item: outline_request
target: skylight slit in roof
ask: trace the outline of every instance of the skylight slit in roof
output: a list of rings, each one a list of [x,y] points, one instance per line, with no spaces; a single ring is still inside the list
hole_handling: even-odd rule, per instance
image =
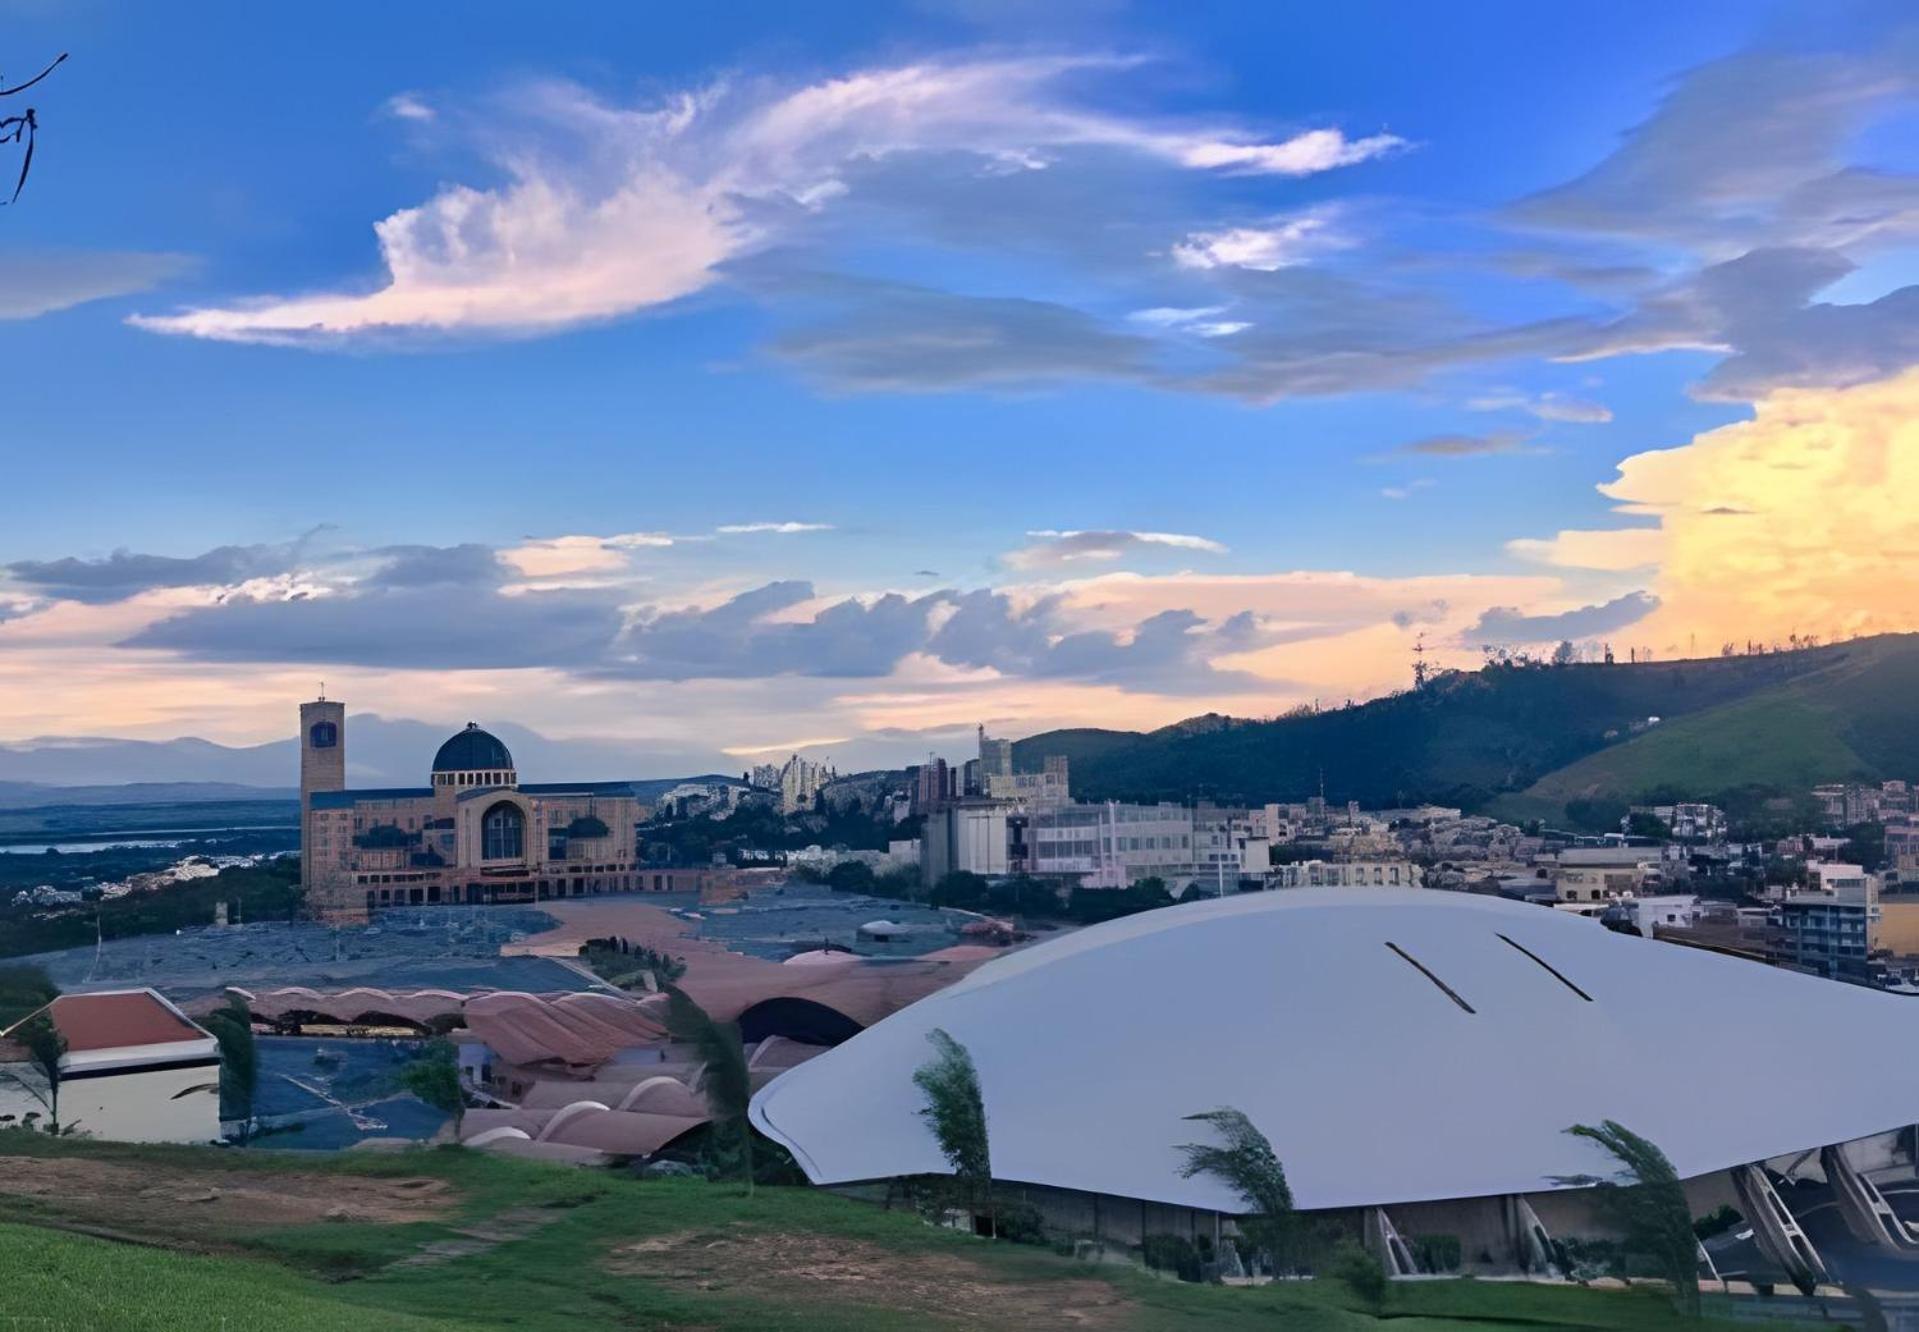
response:
[[[1477,1011],[1455,991],[1420,962],[1394,943],[1387,941],[1386,946],[1392,951],[1416,969],[1463,1010],[1471,1015]]]
[[[1582,989],[1549,963],[1529,949],[1502,933],[1498,933],[1497,937],[1529,958],[1583,1000],[1593,1002],[1592,996]]]

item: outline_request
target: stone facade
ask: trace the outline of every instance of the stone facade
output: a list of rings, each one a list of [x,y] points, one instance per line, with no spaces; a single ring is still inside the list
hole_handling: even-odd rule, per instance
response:
[[[428,785],[418,788],[346,789],[344,706],[322,701],[301,705],[302,874],[309,912],[325,920],[364,920],[383,906],[526,902],[612,892],[671,888],[670,876],[640,868],[637,827],[649,814],[631,782],[522,784],[505,745],[473,724],[448,740],[434,760]]]

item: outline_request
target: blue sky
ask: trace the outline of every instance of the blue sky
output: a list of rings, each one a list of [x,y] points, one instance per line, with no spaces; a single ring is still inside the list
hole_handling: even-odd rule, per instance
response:
[[[1212,706],[1252,712],[1399,686],[1414,635],[1467,662],[1495,623],[1595,645],[1679,595],[1659,557],[1575,562],[1555,534],[1668,524],[1654,506],[1618,514],[1621,462],[1751,417],[1768,393],[1846,389],[1896,376],[1914,358],[1913,33],[1886,4],[1056,5],[934,0],[915,5],[655,7],[200,6],[12,5],[0,69],[15,77],[66,49],[73,58],[30,95],[43,124],[32,179],[0,224],[0,383],[9,478],[0,541],[0,684],[41,684],[43,703],[0,712],[0,739],[73,730],[263,738],[319,670],[379,710],[448,719],[477,707],[551,729],[731,750],[815,740],[876,759],[951,743],[975,714],[1014,731],[1061,723],[1154,724]],[[426,581],[394,586],[396,548],[466,549]]]

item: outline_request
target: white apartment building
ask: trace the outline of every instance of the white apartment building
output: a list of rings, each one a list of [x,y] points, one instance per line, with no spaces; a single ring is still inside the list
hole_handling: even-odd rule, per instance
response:
[[[1642,897],[1621,898],[1610,910],[1625,918],[1642,937],[1653,938],[1655,927],[1691,928],[1700,914],[1700,898],[1689,895],[1655,895]]]
[[[1142,878],[1160,877],[1172,888],[1182,887],[1200,873],[1196,858],[1194,811],[1175,804],[1137,805],[1111,803],[1067,805],[1033,811],[1026,830],[1030,873],[1078,878],[1085,887],[1121,888]]]
[[[1424,883],[1421,869],[1409,861],[1399,860],[1345,861],[1334,862],[1312,860],[1272,866],[1266,877],[1268,886],[1276,888],[1323,887],[1420,887]]]
[[[791,813],[810,807],[821,788],[837,778],[836,770],[828,763],[810,761],[794,754],[782,765],[764,764],[755,766],[750,773],[753,786],[779,792],[782,813]]]

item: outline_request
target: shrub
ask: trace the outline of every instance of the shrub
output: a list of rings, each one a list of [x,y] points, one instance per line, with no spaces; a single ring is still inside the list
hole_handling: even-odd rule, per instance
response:
[[[1047,1237],[1040,1209],[1030,1202],[1016,1198],[999,1198],[993,1212],[997,1238],[1015,1243],[1040,1245],[1046,1243]]]
[[[1379,1260],[1357,1243],[1350,1242],[1341,1246],[1334,1254],[1328,1268],[1328,1275],[1344,1283],[1369,1307],[1376,1310],[1384,1304],[1388,1288],[1388,1278]]]
[[[1413,1242],[1414,1255],[1422,1269],[1429,1272],[1448,1272],[1458,1270],[1462,1260],[1462,1247],[1460,1239],[1454,1235],[1442,1234],[1416,1237]]]
[[[1151,1234],[1142,1237],[1140,1248],[1145,1266],[1156,1271],[1171,1271],[1182,1281],[1199,1282],[1202,1278],[1202,1267],[1198,1250],[1187,1237],[1174,1234]]]

